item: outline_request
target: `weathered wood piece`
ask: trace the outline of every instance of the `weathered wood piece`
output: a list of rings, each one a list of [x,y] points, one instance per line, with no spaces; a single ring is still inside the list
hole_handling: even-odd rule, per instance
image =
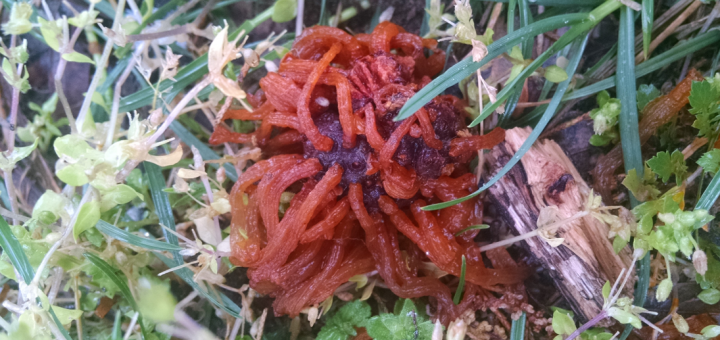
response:
[[[632,254],[627,247],[619,254],[615,254],[608,236],[608,227],[589,215],[568,224],[560,229],[557,236],[565,239],[563,244],[555,248],[539,237],[530,238],[523,243],[539,260],[555,281],[555,285],[577,313],[587,320],[600,313],[603,304],[602,287],[606,280],[614,282],[623,268],[628,268],[632,261]],[[515,233],[524,234],[536,229],[538,216],[541,209],[553,205],[558,207],[560,217],[567,218],[582,210],[590,189],[558,144],[550,140],[542,140],[535,143],[518,164],[489,190],[492,198],[506,210],[503,218]],[[487,172],[490,177],[507,162],[522,144],[530,133],[530,129],[514,128],[506,132],[506,141],[493,149],[487,156],[487,163],[491,170]],[[631,294],[633,282],[629,282],[624,293]]]

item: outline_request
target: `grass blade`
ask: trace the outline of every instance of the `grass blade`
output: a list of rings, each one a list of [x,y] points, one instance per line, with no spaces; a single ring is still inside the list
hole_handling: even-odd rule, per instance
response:
[[[671,49],[640,64],[636,67],[635,74],[636,77],[641,77],[660,69],[680,59],[703,48],[717,44],[720,40],[720,30],[711,30],[692,39],[691,39],[678,44]],[[578,90],[574,91],[563,98],[564,101],[586,97],[615,86],[615,76],[613,76]]]
[[[4,218],[0,217],[0,245],[3,251],[8,257],[14,267],[20,275],[27,285],[34,279],[34,270],[30,263],[19,242],[13,233],[10,227]]]
[[[649,74],[667,66],[691,53],[720,42],[720,31],[715,30],[711,30],[699,36],[679,44],[671,49],[644,62],[636,66],[635,71],[635,77],[638,78]],[[595,94],[603,90],[609,89],[615,87],[615,76],[611,76],[603,80],[588,86],[581,88],[570,93],[562,99],[565,101],[582,98]],[[512,126],[525,126],[529,125],[540,117],[542,111],[533,111],[514,122]]]
[[[588,31],[606,16],[622,6],[620,2],[610,0],[595,8],[590,14],[588,20],[579,23],[573,26],[545,51],[526,67],[502,90],[498,93],[496,101],[484,107],[483,112],[476,118],[472,122],[469,127],[475,126],[486,118],[502,105],[519,86],[546,61],[553,55],[569,44],[577,38]]]
[[[187,145],[195,146],[199,151],[204,160],[211,160],[220,159],[221,157],[215,153],[212,149],[208,147],[206,143],[202,142],[177,121],[171,123],[170,127],[177,136]],[[237,170],[229,163],[225,163],[224,167],[226,171],[226,176],[233,181],[237,181]],[[210,163],[211,166],[217,169],[220,166],[216,163]]]
[[[462,298],[465,283],[466,267],[466,259],[464,255],[462,255],[461,274],[459,280],[458,286],[453,299],[454,304],[457,305],[459,304]]]
[[[455,232],[455,236],[459,236],[468,231],[475,230],[489,229],[489,225],[485,224],[480,224],[478,225],[473,225],[466,228],[456,233]]]
[[[620,134],[622,142],[623,155],[626,173],[632,169],[636,170],[641,177],[644,169],[639,135],[635,74],[634,39],[634,16],[630,8],[626,7],[621,9],[618,48],[616,84],[617,90],[617,95],[621,103],[621,110],[619,118],[619,122]],[[636,205],[638,201],[632,202],[631,200],[631,205]]]
[[[326,0],[321,0],[320,15],[318,22],[318,25],[327,25],[326,3],[328,1]]]
[[[580,6],[596,6],[602,4],[604,0],[535,0],[537,1],[532,1],[534,4],[542,6],[560,6],[564,7],[573,6],[571,7]],[[512,0],[496,0],[493,2],[499,2],[506,3]]]
[[[498,124],[502,127],[506,127],[511,118],[519,99],[522,94],[522,90],[524,86],[524,82],[518,85],[518,87],[508,99],[505,108],[507,114],[500,115]],[[528,26],[532,21],[532,14],[527,1],[529,0],[519,0],[519,7],[520,27]],[[534,38],[523,41],[521,50],[522,52],[523,58],[527,59],[532,57],[532,51],[534,44]],[[512,32],[510,25],[510,21],[514,21],[514,14],[512,20],[509,14],[508,17],[508,32]],[[512,0],[510,3],[510,8],[514,8]]]
[[[517,320],[513,320],[512,323],[510,336],[510,340],[523,340],[525,332],[526,314],[524,311],[521,315]]]
[[[710,182],[708,186],[702,194],[700,198],[696,204],[695,209],[702,209],[709,210],[713,206],[715,202],[720,196],[720,177],[716,174]]]
[[[497,40],[488,46],[488,55],[479,62],[474,62],[469,57],[459,62],[424,87],[405,103],[395,120],[397,121],[405,119],[421,108],[435,97],[440,94],[446,89],[456,84],[496,57],[510,49],[511,47],[528,39],[532,39],[535,35],[547,32],[562,27],[581,22],[589,19],[589,13],[584,13],[580,14],[570,14],[562,15],[542,20],[522,28]]]
[[[430,16],[428,12],[431,6],[431,1],[433,0],[425,0],[425,4],[422,23],[421,22],[420,36],[423,37],[429,32],[429,18]]]
[[[619,118],[619,123],[625,169],[626,173],[632,169],[636,170],[641,177],[644,169],[639,134],[638,115],[636,101],[636,84],[634,46],[634,11],[627,6],[621,9],[618,45],[616,84],[617,90],[617,95],[621,103],[621,110]],[[649,282],[649,266],[643,266],[644,261],[649,265],[649,253],[641,262],[637,270],[639,281],[634,292],[635,296],[634,305],[642,307],[644,304]],[[620,339],[626,339],[633,325],[627,325]],[[630,192],[630,200],[632,208],[639,203]]]
[[[101,219],[96,226],[98,230],[107,235],[120,241],[139,247],[151,250],[160,251],[178,251],[183,249],[182,247],[164,242],[138,236],[127,231],[121,229]]]
[[[642,22],[643,44],[643,54],[646,60],[649,56],[649,47],[652,39],[652,35],[654,16],[654,0],[642,0],[641,20]],[[634,47],[632,50],[634,51]]]
[[[559,84],[555,93],[542,117],[529,136],[505,166],[501,170],[479,189],[473,193],[465,197],[450,201],[431,205],[421,208],[424,210],[436,210],[445,208],[472,198],[496,183],[501,178],[516,164],[518,163],[523,156],[531,147],[547,125],[557,110],[564,94],[571,82],[583,54],[587,41],[587,34],[585,37],[576,41],[573,45],[572,49],[575,53],[567,66],[566,71],[569,76],[568,79]]]
[[[0,217],[0,246],[5,254],[8,256],[13,266],[20,275],[22,280],[27,284],[31,283],[35,274],[34,270],[23,250],[21,245],[13,233],[10,227],[4,218]],[[53,311],[51,306],[49,306],[49,313],[53,319],[54,322],[66,340],[71,340],[70,336],[64,328]]]
[[[103,272],[119,289],[121,293],[135,311],[139,312],[138,306],[126,282],[119,277],[116,273],[116,269],[108,264],[106,261],[94,254],[90,253],[84,253],[83,256],[87,258],[90,262]],[[138,324],[140,325],[142,334],[144,339],[149,339],[147,331],[142,320],[141,315],[138,319]]]
[[[175,221],[168,197],[167,193],[162,190],[165,188],[165,179],[159,166],[152,163],[144,162],[143,166],[147,175],[151,195],[160,223],[172,230],[175,230]],[[193,272],[187,268],[182,268],[174,271],[182,279],[212,303],[234,317],[239,318],[241,309],[231,300],[226,296],[218,292],[209,293],[207,287],[203,287],[193,280]],[[183,258],[178,251],[172,251],[173,258],[168,258],[164,256],[157,256],[169,267],[174,267],[184,264]],[[177,237],[174,234],[165,232],[165,236],[168,243],[175,245],[179,245]],[[216,297],[220,297],[219,301]]]
[[[70,335],[67,330],[63,327],[60,321],[54,311],[51,305],[48,310],[48,312],[53,320],[53,321],[58,328],[58,329],[63,336],[66,340],[72,340],[71,336]]]
[[[122,313],[115,313],[115,318],[112,331],[112,340],[121,340],[122,338],[121,328],[122,322]]]

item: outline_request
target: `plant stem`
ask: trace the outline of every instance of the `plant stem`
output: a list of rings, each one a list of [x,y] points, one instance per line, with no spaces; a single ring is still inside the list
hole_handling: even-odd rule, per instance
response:
[[[595,325],[607,317],[608,315],[606,310],[603,310],[597,315],[577,329],[572,333],[569,336],[566,340],[572,340],[578,337],[583,332],[587,330]]]
[[[557,229],[560,225],[566,224],[590,214],[586,211],[581,211],[566,219],[562,220],[537,229],[524,234],[520,235],[507,239],[484,246],[480,247],[480,251],[482,252],[490,250],[504,246],[533,237],[537,236],[541,230],[549,230],[551,231]]]
[[[90,188],[86,191],[78,205],[77,210],[73,216],[69,224],[65,226],[65,229],[59,240],[56,241],[46,254],[38,267],[34,277],[32,281],[28,286],[37,286],[40,278],[44,269],[47,265],[51,257],[54,253],[62,244],[65,240],[72,232],[74,226],[79,216],[79,212],[81,208],[91,197],[95,189]]]
[[[158,139],[163,135],[170,125],[181,113],[185,106],[203,89],[211,83],[210,77],[206,77],[192,88],[179,102],[168,115],[155,133],[142,143],[141,149],[149,150],[155,142]],[[138,159],[129,159],[122,170],[117,174],[116,179],[118,182],[122,182],[129,174],[140,162]]]
[[[113,94],[113,102],[111,112],[109,125],[109,129],[105,143],[102,150],[107,150],[113,142],[119,113],[119,105],[121,93],[122,86],[129,76],[133,69],[136,62],[135,56],[130,58],[130,59],[126,68],[116,82]]]
[[[62,78],[67,64],[67,60],[61,57],[58,63],[54,77],[54,82],[55,88],[68,120],[71,129],[71,133],[73,134],[77,133],[77,128],[73,113],[67,98],[64,93],[62,82]],[[62,54],[71,52],[75,43],[83,29],[78,27],[75,30],[72,37],[68,43],[60,52],[62,57]]]
[[[7,153],[10,154],[14,151],[15,141],[15,137],[17,126],[17,118],[19,106],[20,89],[13,86],[12,95],[10,117],[9,116],[10,123],[9,132],[6,138],[7,147]],[[18,209],[16,199],[16,194],[13,177],[12,176],[13,168],[8,171],[4,171],[5,181],[7,191],[9,198],[11,212],[18,214]],[[22,70],[22,64],[18,64],[15,77],[20,77]],[[11,40],[11,48],[15,47],[17,38],[16,35],[12,35]],[[18,224],[17,220],[13,219],[13,225]]]
[[[99,63],[96,64],[96,69],[89,87],[87,91],[80,110],[76,124],[81,128],[89,111],[90,105],[92,101],[92,96],[98,86],[103,74],[113,48],[114,43],[112,39],[108,39],[106,43]],[[115,18],[121,18],[125,7],[125,0],[119,0],[116,10]],[[118,19],[113,22],[112,30],[118,30],[121,21]]]

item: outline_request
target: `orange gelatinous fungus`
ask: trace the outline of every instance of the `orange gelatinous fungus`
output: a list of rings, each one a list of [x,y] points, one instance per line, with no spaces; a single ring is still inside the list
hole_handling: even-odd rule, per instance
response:
[[[241,174],[230,195],[232,209],[231,236],[231,262],[247,268],[251,286],[258,292],[275,296],[274,313],[295,316],[305,308],[322,302],[351,277],[376,271],[387,287],[397,295],[406,298],[429,297],[438,318],[446,324],[488,296],[488,291],[502,291],[502,286],[520,283],[531,272],[520,267],[509,268],[487,267],[474,239],[478,230],[454,235],[468,226],[482,222],[482,203],[476,198],[437,212],[422,211],[423,206],[466,196],[477,188],[469,163],[476,150],[492,148],[504,140],[504,130],[498,128],[483,136],[472,136],[458,132],[466,128],[462,102],[454,96],[438,96],[409,118],[401,122],[392,121],[404,103],[443,68],[444,56],[433,40],[422,39],[389,22],[383,22],[370,34],[352,36],[336,28],[316,27],[306,29],[280,64],[277,73],[272,72],[260,81],[261,91],[249,96],[256,110],[228,110],[223,119],[257,120],[255,132],[240,135],[219,124],[209,140],[214,144],[229,142],[257,145],[263,150],[264,157]],[[467,258],[466,277],[468,283],[462,302],[454,306],[448,280],[424,274],[422,262],[432,262],[443,271],[460,276],[462,256]]]

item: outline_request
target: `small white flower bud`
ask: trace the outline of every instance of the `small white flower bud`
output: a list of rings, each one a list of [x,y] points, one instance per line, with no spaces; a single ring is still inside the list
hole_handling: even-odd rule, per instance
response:
[[[226,177],[226,171],[224,167],[220,167],[217,171],[216,174],[216,178],[217,182],[222,184],[225,181]]]
[[[159,126],[163,121],[163,116],[162,109],[157,109],[150,112],[149,123],[154,127]]]
[[[708,265],[707,262],[708,262],[706,253],[699,249],[694,252],[692,257],[693,265],[698,274],[702,275],[704,276],[708,269]]]

